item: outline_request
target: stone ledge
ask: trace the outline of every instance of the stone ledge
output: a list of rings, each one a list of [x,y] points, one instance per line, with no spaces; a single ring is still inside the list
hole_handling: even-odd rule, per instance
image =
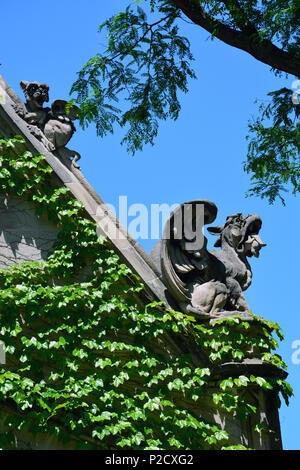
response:
[[[242,362],[232,362],[224,363],[220,365],[213,368],[212,373],[214,376],[229,377],[237,377],[240,375],[252,374],[264,377],[275,377],[280,378],[285,380],[288,375],[288,373],[282,369],[277,367],[270,363],[264,362],[258,359],[252,358],[254,359],[247,359]]]

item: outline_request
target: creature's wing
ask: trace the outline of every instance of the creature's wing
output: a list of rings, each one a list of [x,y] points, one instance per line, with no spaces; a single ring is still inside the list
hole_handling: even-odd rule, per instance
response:
[[[181,249],[179,244],[171,243],[169,243],[169,253],[168,253],[172,261],[172,263],[176,272],[181,274],[185,274],[195,269],[195,266],[194,266],[186,252]]]
[[[190,296],[187,284],[187,279],[194,277],[200,282],[207,277],[210,268],[209,264],[210,256],[206,247],[208,241],[203,234],[203,227],[215,220],[217,213],[217,208],[213,202],[207,200],[198,199],[183,204],[175,209],[170,216],[165,226],[161,244],[161,252],[160,257],[163,280],[176,301],[181,302],[186,302],[190,300]]]

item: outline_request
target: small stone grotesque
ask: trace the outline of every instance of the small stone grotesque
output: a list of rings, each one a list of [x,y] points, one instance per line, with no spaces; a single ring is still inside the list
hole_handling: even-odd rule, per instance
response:
[[[47,107],[44,108],[44,103],[49,101],[49,86],[43,83],[23,81],[20,84],[26,99],[26,103],[20,102],[13,103],[15,110],[20,117],[25,120],[31,133],[37,138],[51,151],[55,150],[51,143],[47,141],[43,133],[44,126],[46,121],[48,112],[51,109]]]
[[[66,146],[76,130],[73,122],[76,118],[76,114],[77,108],[73,105],[68,114],[67,115],[66,108],[67,102],[63,100],[55,100],[52,104],[51,109],[48,113],[46,123],[44,129],[44,133],[47,138],[52,144],[62,159],[68,160],[72,159],[72,163],[75,168],[80,168],[76,162],[81,158],[78,152],[66,148]]]
[[[199,317],[217,316],[231,311],[252,312],[242,292],[250,286],[252,279],[252,272],[247,257],[258,257],[260,249],[266,245],[260,240],[259,233],[262,223],[260,217],[256,214],[245,216],[239,213],[229,216],[223,226],[208,227],[208,232],[219,237],[214,245],[222,250],[207,250],[207,238],[202,233],[203,225],[214,222],[218,210],[213,202],[205,200],[196,200],[179,206],[171,215],[165,227],[163,236],[153,249],[150,256],[162,274],[162,278],[176,303],[185,313],[192,313]],[[196,238],[202,239],[201,246],[193,246],[191,235]],[[201,206],[203,211],[202,221],[197,219],[197,206]],[[182,217],[185,208],[189,208],[189,217]]]
[[[49,87],[46,83],[32,82],[22,80],[20,84],[25,96],[26,102],[23,107],[17,106],[16,109],[17,113],[27,122],[30,127],[30,131],[51,151],[56,153],[64,163],[68,165],[70,161],[73,168],[80,169],[76,162],[81,158],[78,152],[66,148],[67,144],[72,137],[76,129],[73,122],[77,117],[78,108],[73,105],[67,113],[66,109],[67,101],[63,100],[55,100],[50,107],[43,107],[49,100]]]
[[[33,82],[21,81],[20,85],[24,93],[26,99],[25,108],[24,119],[30,124],[37,125],[42,131],[46,121],[49,108],[43,108],[45,102],[49,102],[49,86],[46,84],[41,84],[37,82]]]

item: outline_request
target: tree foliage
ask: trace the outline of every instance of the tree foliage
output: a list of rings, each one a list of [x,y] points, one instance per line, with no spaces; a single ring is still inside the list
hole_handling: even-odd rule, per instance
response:
[[[283,88],[277,91],[270,92],[271,102],[267,104],[261,104],[260,109],[260,116],[249,124],[250,138],[247,162],[245,162],[244,168],[248,173],[252,173],[253,186],[248,193],[267,198],[270,203],[273,203],[276,197],[280,198],[283,204],[285,204],[282,192],[287,190],[285,186],[290,185],[293,189],[294,194],[300,191],[300,163],[299,159],[300,147],[300,122],[297,122],[297,99],[294,105],[291,90]]]
[[[99,137],[113,131],[116,124],[126,129],[122,142],[132,154],[148,143],[153,144],[158,132],[159,120],[177,119],[180,109],[179,92],[188,92],[188,80],[196,77],[191,65],[193,58],[188,38],[180,35],[180,23],[187,18],[207,31],[214,37],[233,47],[239,48],[272,68],[275,73],[286,73],[300,78],[299,25],[300,9],[298,1],[274,0],[269,1],[237,0],[216,1],[184,0],[139,0],[103,23],[98,31],[105,30],[108,38],[106,49],[89,60],[81,70],[71,90],[77,96],[73,101],[80,105],[79,121],[84,128],[94,121]],[[278,90],[276,97],[258,119],[256,123],[249,126],[252,137],[247,157],[246,170],[253,173],[253,177],[257,182],[253,192],[268,198],[271,203],[278,195],[283,201],[281,190],[291,184],[295,194],[299,191],[299,174],[295,169],[299,161],[299,147],[289,140],[283,151],[281,139],[292,134],[297,137],[297,126],[286,122],[281,101],[285,99]],[[265,159],[265,169],[262,176],[259,160]],[[141,5],[150,7],[149,19]],[[279,136],[276,129],[279,114],[281,130]],[[271,155],[279,150],[277,157]]]
[[[91,122],[96,122],[97,133],[101,136],[113,131],[113,124],[117,122],[122,127],[128,128],[122,143],[126,144],[129,152],[133,153],[137,150],[141,150],[143,144],[152,143],[158,131],[158,120],[177,119],[180,108],[178,97],[178,90],[187,92],[187,78],[195,76],[190,64],[192,56],[188,39],[180,36],[175,21],[178,16],[177,9],[171,5],[165,4],[158,9],[164,15],[157,20],[149,23],[145,12],[139,7],[135,11],[129,6],[124,13],[119,13],[100,26],[99,31],[106,29],[108,37],[108,46],[104,54],[99,54],[90,60],[79,73],[77,81],[73,84],[72,92],[77,92],[77,101],[81,106],[80,118],[83,126]],[[122,111],[116,107],[122,97],[130,106]]]

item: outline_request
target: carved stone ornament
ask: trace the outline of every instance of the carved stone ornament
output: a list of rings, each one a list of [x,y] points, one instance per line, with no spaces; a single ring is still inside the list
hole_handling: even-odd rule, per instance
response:
[[[213,246],[221,249],[212,251],[207,249],[207,240],[203,233],[203,226],[211,223],[215,220],[217,213],[217,207],[213,202],[200,199],[185,203],[175,209],[170,216],[164,228],[163,237],[155,246],[149,255],[161,273],[163,281],[180,309],[186,313],[192,313],[201,318],[220,316],[232,311],[245,312],[252,312],[242,292],[250,286],[252,279],[252,273],[248,258],[253,256],[258,257],[260,249],[266,245],[260,240],[259,233],[262,223],[259,216],[255,214],[244,216],[240,213],[228,216],[223,226],[214,226],[206,228],[209,233],[219,237]]]
[[[46,83],[32,82],[22,80],[20,84],[25,96],[26,101],[23,107],[16,105],[15,110],[28,124],[30,131],[51,151],[57,154],[64,163],[68,165],[71,161],[71,166],[77,169],[81,169],[76,162],[81,158],[80,154],[73,150],[68,149],[66,146],[76,130],[75,126],[73,122],[77,117],[78,108],[74,105],[67,111],[66,109],[67,101],[63,100],[55,100],[50,107],[44,107],[44,103],[49,102],[49,87]]]

